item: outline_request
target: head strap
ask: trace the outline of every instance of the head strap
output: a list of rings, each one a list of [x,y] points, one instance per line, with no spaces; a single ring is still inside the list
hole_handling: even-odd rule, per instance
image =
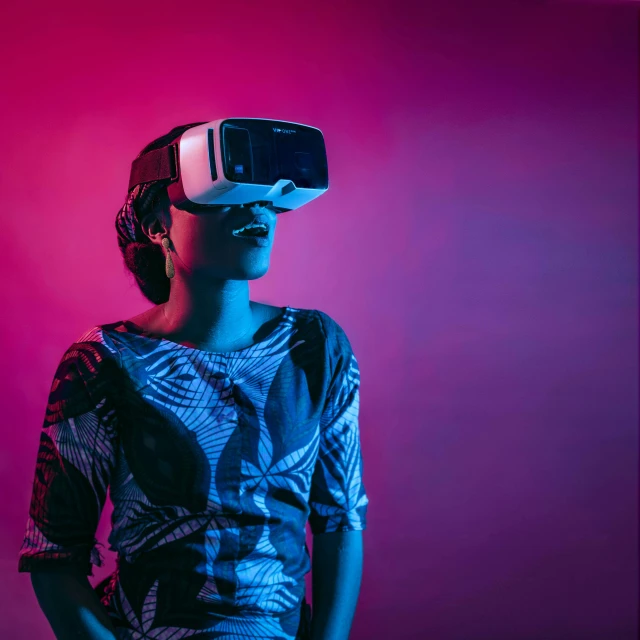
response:
[[[168,179],[172,182],[178,179],[177,158],[177,144],[171,144],[164,147],[147,152],[134,160],[132,164],[128,189],[129,191],[137,185],[145,183]]]

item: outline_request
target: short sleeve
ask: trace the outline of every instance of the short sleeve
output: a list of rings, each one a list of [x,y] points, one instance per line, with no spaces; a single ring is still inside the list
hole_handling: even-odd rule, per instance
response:
[[[309,524],[313,534],[366,529],[366,513],[368,501],[363,481],[363,464],[359,428],[359,401],[360,379],[359,366],[348,339],[341,327],[327,315],[320,312],[325,331],[329,355],[331,378],[320,423],[320,439],[318,455],[313,475],[309,501],[310,509]]]
[[[88,575],[92,575],[92,565],[102,566],[103,561],[95,535],[103,508],[115,462],[116,442],[116,422],[109,391],[109,380],[114,370],[113,354],[101,343],[90,341],[76,341],[68,348],[57,367],[50,390],[37,455],[29,511],[24,538],[19,554],[18,572],[55,570],[64,567],[73,567]]]

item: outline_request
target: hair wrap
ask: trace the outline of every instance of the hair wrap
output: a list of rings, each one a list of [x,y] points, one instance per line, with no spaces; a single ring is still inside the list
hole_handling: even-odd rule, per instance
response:
[[[133,242],[151,244],[150,240],[143,231],[140,222],[146,214],[153,210],[158,203],[158,197],[162,196],[164,189],[170,181],[163,179],[135,186],[127,195],[124,205],[117,213],[115,223],[119,245],[122,251],[129,244]],[[144,148],[140,153],[138,157],[149,151],[159,148],[174,141],[187,130],[198,125],[207,124],[206,121],[176,126],[171,131],[155,140]]]
[[[132,242],[150,243],[149,239],[143,231],[140,222],[143,216],[151,210],[155,200],[159,193],[165,186],[164,180],[151,183],[147,183],[140,185],[136,185],[127,195],[124,205],[117,213],[115,223],[120,245],[122,246]]]

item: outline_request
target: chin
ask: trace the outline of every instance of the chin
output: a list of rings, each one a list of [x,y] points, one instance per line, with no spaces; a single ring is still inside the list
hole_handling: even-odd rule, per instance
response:
[[[268,271],[268,267],[260,270],[251,271],[245,278],[247,280],[255,280],[261,278],[266,275]]]
[[[203,266],[199,271],[204,275],[209,275],[217,279],[226,280],[253,280],[258,279],[267,274],[270,266],[270,259],[256,259],[252,259],[228,261],[224,264],[218,264],[214,266]]]
[[[269,268],[269,264],[264,265],[247,265],[241,268],[240,267],[231,279],[244,280],[255,280],[260,278],[267,274]]]

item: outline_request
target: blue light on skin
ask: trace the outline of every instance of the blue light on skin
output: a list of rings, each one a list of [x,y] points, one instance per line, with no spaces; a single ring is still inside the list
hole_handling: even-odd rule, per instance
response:
[[[282,312],[280,307],[253,302],[249,297],[249,281],[260,278],[268,272],[277,219],[277,215],[269,203],[261,201],[244,205],[233,205],[188,211],[169,205],[145,216],[140,225],[152,242],[161,245],[162,237],[168,235],[171,241],[170,250],[176,274],[171,280],[169,300],[129,320],[151,334],[200,349],[214,351],[230,351],[244,348],[253,344],[253,337],[264,324],[277,318]],[[263,215],[268,221],[270,242],[263,248],[234,238],[230,231],[240,216],[249,221],[250,213]]]

